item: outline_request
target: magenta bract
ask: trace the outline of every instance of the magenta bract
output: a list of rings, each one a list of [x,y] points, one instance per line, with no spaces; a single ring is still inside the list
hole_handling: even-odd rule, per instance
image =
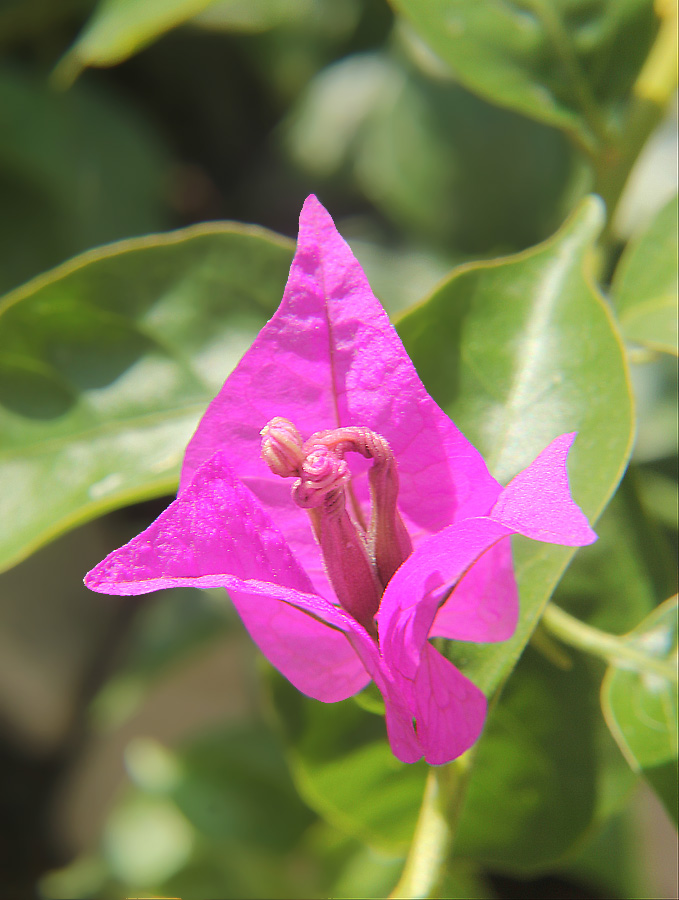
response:
[[[513,634],[519,612],[508,536],[517,532],[537,540],[577,547],[597,539],[569,492],[565,461],[575,435],[560,435],[504,489],[489,473],[483,459],[427,393],[384,310],[373,295],[363,271],[320,203],[311,195],[302,209],[298,244],[282,303],[211,403],[187,448],[178,497],[148,529],[93,568],[84,581],[93,591],[130,596],[173,586],[225,587],[249,632],[267,658],[302,692],[325,703],[343,700],[361,690],[372,678],[384,697],[388,735],[394,754],[404,762],[446,763],[468,749],[480,735],[487,709],[484,694],[428,642],[433,637],[482,642],[502,641]],[[364,541],[370,519],[378,491],[393,518],[393,495],[397,489],[397,522],[387,534],[400,534],[403,562],[388,580],[375,569],[377,613],[361,623],[332,585],[341,583],[348,596],[364,591],[374,563],[368,547],[365,578],[354,579],[338,548],[350,528]],[[342,502],[343,524],[325,531],[318,513],[292,502],[291,483],[273,472],[261,454],[262,428],[279,419],[289,420],[300,442],[311,440],[312,447],[269,450],[269,463],[281,474],[301,472],[302,458],[313,478],[321,453],[330,454],[335,479],[326,479]],[[325,433],[339,428],[373,434],[390,453],[385,477],[376,477],[369,458],[344,453],[350,444],[332,443]]]

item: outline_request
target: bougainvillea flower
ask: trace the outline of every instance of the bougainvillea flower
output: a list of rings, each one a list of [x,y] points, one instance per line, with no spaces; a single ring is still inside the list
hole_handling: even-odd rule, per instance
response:
[[[540,541],[575,546],[591,543],[596,537],[569,492],[565,460],[575,435],[560,435],[504,489],[489,473],[482,457],[428,395],[387,316],[372,293],[362,269],[320,203],[312,195],[302,209],[298,244],[282,303],[210,405],[187,448],[177,498],[148,529],[94,567],[85,580],[91,590],[130,596],[176,586],[225,587],[252,637],[270,661],[303,693],[325,702],[340,701],[362,690],[372,678],[384,697],[388,735],[394,754],[404,762],[444,763],[463,753],[479,736],[486,713],[485,695],[429,642],[432,637],[484,642],[507,640],[515,628],[519,610],[508,535],[519,533]]]

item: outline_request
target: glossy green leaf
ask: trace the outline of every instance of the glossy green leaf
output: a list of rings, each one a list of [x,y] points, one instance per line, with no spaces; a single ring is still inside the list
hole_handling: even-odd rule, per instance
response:
[[[668,665],[668,678],[656,672],[646,672],[623,666],[622,662],[610,666],[602,686],[601,699],[605,718],[621,750],[633,768],[642,771],[654,787],[673,818],[677,822],[677,779],[678,729],[676,668],[677,664],[677,597],[675,596],[656,609],[628,637],[631,646]]]
[[[509,3],[498,0],[391,0],[396,11],[403,14],[429,46],[450,66],[463,84],[493,102],[579,135],[586,140],[603,136],[606,126],[605,107],[620,100],[629,89],[647,54],[655,29],[652,0],[533,0],[521,3]]]
[[[590,273],[591,249],[601,227],[603,212],[598,200],[589,197],[552,239],[533,249],[506,259],[461,267],[420,306],[400,320],[397,327],[412,358],[430,392],[485,457],[493,474],[504,484],[531,461],[556,435],[576,430],[579,434],[569,457],[569,474],[574,497],[593,521],[598,517],[619,481],[630,453],[633,426],[632,405],[624,351],[608,307],[593,285]],[[520,539],[515,542],[515,565],[521,600],[521,618],[513,639],[497,645],[452,644],[450,657],[485,690],[491,693],[511,671],[574,550]]]
[[[678,232],[677,221],[679,213],[678,200],[676,195],[657,215],[646,230],[628,246],[617,268],[611,291],[619,316],[623,335],[629,340],[647,347],[678,355],[678,342]]]
[[[634,780],[622,761],[601,720],[596,695],[599,677],[583,658],[573,658],[569,668],[561,669],[532,650],[526,651],[490,716],[473,760],[474,766],[456,840],[456,854],[510,873],[532,873],[544,870],[571,850],[598,817],[607,801],[605,779],[614,777],[621,804]],[[610,746],[600,741],[599,728]]]
[[[9,566],[61,532],[117,506],[174,491],[184,447],[206,405],[280,301],[292,254],[292,244],[261,229],[222,224],[201,226],[174,233],[129,241],[87,253],[7,295],[0,304],[0,481],[4,513],[13,528],[4,530],[0,547],[0,568]]]
[[[412,836],[422,799],[427,768],[423,762],[405,766],[394,757],[386,739],[384,719],[362,708],[352,699],[330,705],[309,701],[274,670],[267,666],[266,675],[274,703],[276,718],[288,744],[291,767],[296,785],[304,801],[338,829],[387,852],[405,854]]]

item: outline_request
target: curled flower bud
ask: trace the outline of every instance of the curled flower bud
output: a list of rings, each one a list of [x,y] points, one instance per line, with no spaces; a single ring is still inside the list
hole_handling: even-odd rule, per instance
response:
[[[261,446],[261,455],[273,473],[282,477],[288,477],[299,475],[299,471],[305,458],[302,439],[294,425],[287,419],[280,417],[275,417],[260,432],[263,438]]]
[[[350,479],[351,475],[348,464],[341,458],[331,451],[324,447],[317,447],[308,452],[301,468],[300,478],[296,483],[293,489],[293,498],[298,505],[304,508],[311,508],[319,506],[329,494],[339,492]]]

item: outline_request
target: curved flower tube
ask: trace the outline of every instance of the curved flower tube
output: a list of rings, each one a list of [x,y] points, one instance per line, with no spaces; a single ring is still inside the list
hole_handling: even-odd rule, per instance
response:
[[[384,310],[373,295],[363,271],[320,203],[311,195],[302,209],[298,244],[282,303],[212,402],[187,448],[177,498],[146,531],[96,565],[84,581],[92,590],[130,596],[173,586],[224,587],[260,650],[300,691],[323,702],[335,702],[353,695],[373,679],[384,696],[388,736],[395,755],[402,761],[442,764],[460,755],[478,739],[486,713],[485,695],[428,642],[433,637],[485,642],[506,640],[515,631],[518,601],[508,537],[518,532],[533,539],[578,547],[597,539],[569,492],[565,460],[575,435],[561,435],[504,489],[489,473],[483,459],[427,393]]]

